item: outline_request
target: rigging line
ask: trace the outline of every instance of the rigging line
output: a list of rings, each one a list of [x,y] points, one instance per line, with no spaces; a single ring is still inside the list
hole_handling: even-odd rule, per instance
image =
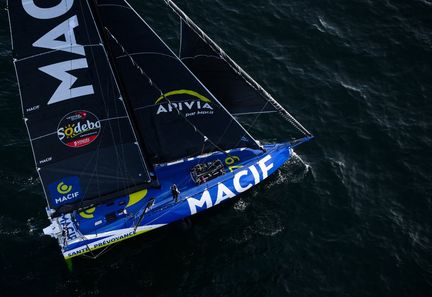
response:
[[[194,59],[202,57],[213,58],[221,60],[223,60],[222,57],[214,55],[200,54],[197,55],[188,57],[182,57],[181,60]]]
[[[46,137],[56,134],[57,134],[57,131],[56,131],[40,136],[30,139],[32,141],[38,140],[43,138]]]
[[[89,250],[89,251],[79,256],[86,258],[88,258],[94,260],[98,258],[110,250],[119,243],[117,242],[115,242],[103,248],[101,252],[96,253],[95,250],[91,250],[87,243],[86,246]],[[90,254],[90,255],[88,254],[89,252]]]
[[[262,111],[253,112],[237,113],[233,113],[234,116],[244,116],[249,115],[260,114],[264,114],[275,113],[278,111],[264,111],[260,110]]]
[[[203,142],[202,150],[201,151],[200,155],[203,155],[205,147],[205,146],[207,139],[205,138]]]
[[[84,193],[87,194],[89,190],[89,188],[92,184],[93,180],[95,177],[95,175],[97,179],[97,174],[95,174],[96,168],[95,166],[92,171],[92,172],[89,171],[88,175],[90,176],[89,181],[86,186],[85,189]],[[99,156],[98,152],[99,152],[100,147],[101,143],[99,143],[95,152],[91,158],[87,163],[84,168],[83,172],[86,172],[86,170],[90,165],[93,161],[95,158],[97,164],[97,159]],[[81,195],[80,202],[78,208],[79,209],[81,209],[83,207],[84,203],[84,199],[86,195]],[[99,188],[96,182],[97,189],[98,187],[98,191],[99,193]]]
[[[171,55],[161,53],[153,52],[135,52],[137,53],[126,54],[119,56],[118,56],[114,58],[119,59],[131,56],[142,55],[158,55],[168,57],[177,60],[177,58]]]
[[[178,58],[178,60],[188,73],[194,77],[194,78],[205,91],[209,93],[218,104],[220,104],[221,109],[239,125],[240,129],[242,129],[258,148],[258,146],[253,136],[246,130],[244,128],[229,112],[224,105],[219,102],[219,101],[212,93],[196,76],[184,63],[181,59],[176,56],[176,55],[171,49],[160,37],[147,23],[133,8],[127,1],[124,1],[129,7],[136,15],[148,28],[159,40],[166,48],[169,52],[171,52],[174,56]]]
[[[91,256],[86,253],[81,255],[82,257],[89,258],[94,260],[98,258],[109,251],[110,250],[116,246],[120,242],[115,242],[103,248],[100,252],[94,253],[96,251],[92,250],[89,250],[89,252],[91,255]],[[85,245],[89,248],[87,244]]]
[[[148,173],[148,168],[140,145],[139,144],[139,140],[134,128],[134,124],[129,114],[128,108],[126,104],[122,98],[122,91],[118,81],[117,83],[116,75],[110,61],[110,57],[106,48],[104,44],[104,39],[102,36],[100,31],[103,30],[102,23],[98,14],[98,10],[96,9],[98,5],[97,1],[93,1],[93,5],[95,9],[92,9],[90,1],[86,1],[92,17],[93,21],[96,26],[96,30],[104,52],[114,84],[113,89],[120,97],[119,98],[124,109],[120,110],[127,116],[129,122],[130,128],[132,131],[134,142],[136,144],[138,152],[141,158],[141,164],[144,169],[144,172]],[[119,156],[123,152],[122,158],[124,156],[124,151],[122,148],[122,152],[119,152],[117,145],[113,146],[116,155]],[[105,110],[108,110],[107,104],[104,100]],[[109,125],[110,131],[113,132],[113,129],[111,125]],[[152,181],[149,175],[147,182]],[[86,30],[88,35],[90,33]],[[103,34],[105,38],[107,37]],[[98,72],[97,74],[99,79]]]
[[[102,45],[100,44],[89,44],[87,45],[82,45],[72,46],[74,45],[69,46],[69,45],[57,47],[55,49],[40,53],[32,55],[18,59],[14,59],[18,62],[19,62],[35,58],[40,56],[49,55],[47,54],[63,51],[63,49],[77,47],[97,47]]]
[[[88,193],[89,188],[92,184],[93,179],[96,178],[96,180],[97,192],[100,193],[99,182],[98,184],[100,174],[96,174],[96,169],[99,156],[99,153],[103,142],[99,142],[97,145],[96,149],[91,158],[87,163],[84,168],[81,174],[79,175],[83,176],[88,175],[90,176],[89,181],[85,188],[85,192],[83,193]],[[93,161],[94,160],[95,160],[96,164],[91,173],[89,170],[89,174],[84,174],[82,173],[87,172],[87,169]],[[84,204],[84,195],[82,195],[78,209],[82,208]]]
[[[98,161],[101,144],[101,142],[99,142],[96,150],[96,154],[92,156],[92,159],[95,159],[95,165],[92,171],[93,174],[90,177],[90,181],[87,185],[85,194],[87,192],[94,179],[96,179],[96,185],[98,194],[100,192],[99,181],[99,177],[96,173],[97,173]],[[102,99],[102,103],[104,107],[104,110],[109,110],[107,101],[102,88],[101,78],[99,74],[99,70],[97,64],[95,64],[96,71],[96,78],[99,86],[99,90],[101,94]],[[97,27],[96,20],[93,15],[92,10],[88,1],[86,3],[92,17],[94,26],[95,26],[98,33],[99,39],[102,48],[105,53],[106,58],[109,59],[106,53],[105,48],[102,42],[102,38]],[[90,32],[88,24],[86,18],[83,18],[85,30],[88,39],[90,40]],[[112,123],[108,122],[108,128],[112,135],[114,135],[111,124]],[[93,51],[89,51],[94,61],[96,61],[95,53]],[[84,203],[84,195],[83,195],[80,202],[79,207],[80,209]],[[113,143],[113,149],[118,156],[117,148],[114,141]],[[83,3],[80,0],[79,5],[83,12],[84,10]],[[88,165],[91,163],[87,163],[87,167]]]
[[[209,37],[204,33],[204,31],[195,24],[177,5],[170,0],[164,0],[167,5],[211,48],[214,52],[218,53],[221,58],[239,75],[253,88],[263,97],[269,101],[277,111],[281,114],[283,118],[289,122],[298,130],[305,135],[311,136],[312,134],[304,127],[284,108],[260,85],[248,74],[234,61],[230,57]]]
[[[118,7],[122,8],[129,9],[129,7],[124,5],[114,4],[97,4],[97,6],[102,7]]]
[[[250,125],[250,128],[253,128],[257,121],[260,116],[261,116],[262,112],[266,107],[269,102],[268,100],[264,105],[260,111],[261,112],[258,112],[253,122],[252,121],[252,125]],[[238,145],[241,141],[240,139],[236,145],[237,147]]]
[[[227,153],[215,143],[210,139],[190,121],[189,121],[185,115],[181,113],[177,106],[170,101],[165,95],[165,94],[156,84],[151,78],[136,62],[133,58],[133,57],[129,55],[127,51],[113,35],[109,30],[107,27],[104,27],[109,36],[114,40],[121,49],[125,55],[127,55],[131,61],[131,62],[140,72],[140,73],[148,79],[150,86],[154,87],[167,102],[173,106],[177,112],[177,114],[181,117],[199,134],[211,144],[218,150],[222,152],[224,152],[229,156],[231,156]]]
[[[180,21],[179,23],[180,27],[179,30],[180,40],[179,45],[178,56],[181,61],[182,57],[181,59],[182,55],[182,51],[183,35],[183,28],[181,20],[181,19],[180,17]]]

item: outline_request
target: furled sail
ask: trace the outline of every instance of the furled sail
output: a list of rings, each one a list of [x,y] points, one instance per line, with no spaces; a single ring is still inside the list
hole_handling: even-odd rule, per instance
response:
[[[306,138],[312,137],[312,134],[304,127],[261,86],[251,77],[234,61],[210,38],[171,0],[164,0],[169,7],[180,17],[182,33],[180,55],[183,61],[194,73],[221,101],[233,114],[240,115],[255,113],[263,113],[276,111]]]
[[[8,2],[8,8],[11,27],[14,61],[19,84],[22,103],[22,111],[31,141],[36,165],[46,194],[49,206],[59,214],[105,201],[118,195],[132,192],[147,185],[151,179],[111,68],[103,45],[87,1],[79,0],[48,0],[44,1],[24,0],[14,0]]]
[[[122,78],[121,83],[133,108],[144,142],[147,154],[152,162],[159,163],[218,150],[224,150],[240,147],[260,148],[255,141],[248,133],[181,61],[134,10],[124,0],[98,0],[97,5],[98,16],[106,30],[106,40],[110,45],[110,51],[113,55],[115,61],[116,69]]]

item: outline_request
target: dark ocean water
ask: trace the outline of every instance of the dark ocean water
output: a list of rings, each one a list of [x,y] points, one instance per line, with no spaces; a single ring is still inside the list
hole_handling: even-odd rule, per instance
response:
[[[259,0],[251,1],[229,0],[177,0],[178,4],[223,48],[316,135],[316,140],[297,149],[298,156],[265,183],[235,200],[192,219],[189,224],[179,223],[117,245],[111,252],[94,261],[81,259],[74,262],[73,274],[68,272],[55,241],[40,235],[48,222],[44,211],[45,201],[35,170],[30,146],[21,116],[19,96],[11,58],[8,21],[4,10],[0,14],[0,296],[295,296],[401,296],[432,297],[432,2],[428,0]],[[131,2],[170,45],[177,48],[178,22],[160,0],[135,0]],[[251,131],[259,136],[271,131],[281,140],[287,128],[263,121]]]

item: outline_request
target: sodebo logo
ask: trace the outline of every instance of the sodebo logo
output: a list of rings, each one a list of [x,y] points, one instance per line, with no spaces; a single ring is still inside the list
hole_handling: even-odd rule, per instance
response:
[[[60,141],[66,146],[74,148],[78,148],[86,146],[93,142],[98,136],[100,132],[101,128],[101,124],[99,120],[93,113],[86,111],[79,110],[69,113],[61,120],[57,129],[57,135]]]

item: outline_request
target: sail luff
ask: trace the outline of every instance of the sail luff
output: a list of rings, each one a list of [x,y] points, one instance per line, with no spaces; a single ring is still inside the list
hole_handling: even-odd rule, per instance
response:
[[[246,82],[258,92],[262,96],[271,103],[273,107],[277,110],[282,117],[289,122],[302,133],[307,136],[312,136],[312,134],[301,124],[276,100],[258,83],[244,70],[232,59],[198,26],[171,0],[164,0],[167,5],[202,39],[211,47],[213,51],[217,54],[238,74],[244,78]]]
[[[21,89],[20,82],[18,78],[18,72],[16,64],[17,60],[17,59],[13,58],[13,63],[15,74],[17,78],[17,83],[20,100],[21,111],[23,120],[26,128],[27,133],[30,137],[30,132],[27,123],[27,118],[25,118],[23,101]],[[9,0],[6,0],[6,8],[8,19],[10,35],[10,39],[12,52],[13,55],[14,49],[14,45],[12,31],[11,18],[9,8]],[[40,173],[40,169],[37,165],[37,160],[33,146],[32,141],[30,141],[30,145],[33,157],[34,164],[39,180],[42,180]],[[46,192],[45,187],[42,187],[44,195],[44,197],[47,203],[48,206],[49,204],[48,196]]]
[[[137,131],[138,124],[134,114],[132,108],[127,100],[127,91],[122,82],[122,78],[117,69],[115,62],[115,58],[112,53],[110,49],[110,45],[107,41],[107,36],[109,32],[107,33],[105,28],[102,23],[97,8],[97,0],[90,0],[86,2],[87,3],[101,39],[104,43],[104,47],[106,54],[112,73],[115,78],[116,85],[122,95],[122,100],[121,100],[128,115],[128,118],[133,131],[137,146],[139,146],[139,150],[144,162],[147,171],[149,171],[149,165],[153,171],[153,165],[151,164],[147,164],[145,156],[146,156],[145,148],[142,137],[140,135]],[[149,176],[149,183],[153,179]],[[92,1],[92,4],[88,3]]]
[[[21,104],[21,108],[23,119],[26,128],[27,134],[30,136],[31,135],[27,123],[28,118],[25,118],[24,113],[24,108],[21,90],[20,83],[18,77],[18,73],[16,65],[16,60],[15,58],[13,62],[14,68],[14,69],[17,79],[17,83],[20,99]],[[35,152],[32,141],[29,141],[33,157],[35,168],[38,175],[39,180],[42,181],[42,178],[40,174],[40,166],[39,168],[36,160],[37,160]],[[45,189],[45,187],[42,187],[44,195],[44,197],[47,203],[47,205],[50,205],[47,193]],[[9,12],[8,15],[9,17]]]
[[[128,117],[128,120],[132,128],[132,131],[140,154],[146,171],[148,172],[149,170],[146,160],[144,156],[143,149],[139,142],[139,137],[136,132],[136,126],[133,122],[131,118],[131,113],[127,103],[124,100],[122,95],[121,97],[121,101],[124,107],[126,113]],[[118,81],[118,76],[114,70],[112,63],[111,58],[107,51],[105,44],[103,48],[112,74],[116,79],[114,79],[115,84],[121,95],[125,91],[120,85]],[[94,13],[95,13],[91,7],[89,1],[86,1],[88,7],[91,15],[96,26],[96,30],[102,43],[104,39],[100,31],[101,22],[95,18]],[[151,182],[151,178],[149,174],[147,182]]]

